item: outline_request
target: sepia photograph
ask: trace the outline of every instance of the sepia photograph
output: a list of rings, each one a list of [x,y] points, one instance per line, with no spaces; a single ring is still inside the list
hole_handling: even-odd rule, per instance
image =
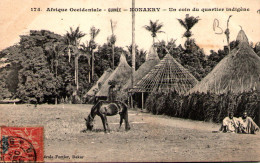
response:
[[[0,7],[0,162],[201,162],[256,162],[260,161],[260,5],[260,0],[207,0],[203,1],[193,0],[86,0],[0,0]]]

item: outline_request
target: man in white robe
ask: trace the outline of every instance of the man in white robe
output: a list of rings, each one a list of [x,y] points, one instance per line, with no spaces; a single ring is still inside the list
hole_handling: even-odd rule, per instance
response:
[[[248,117],[247,112],[244,112],[242,117],[241,117],[238,119],[239,123],[239,133],[251,134],[255,134],[257,130],[258,131],[259,131],[259,127],[257,125],[253,120],[251,117]]]
[[[225,117],[223,120],[222,125],[220,129],[220,131],[227,132],[236,133],[238,128],[238,123],[239,125],[237,118],[234,117],[233,113],[229,113],[228,117]]]

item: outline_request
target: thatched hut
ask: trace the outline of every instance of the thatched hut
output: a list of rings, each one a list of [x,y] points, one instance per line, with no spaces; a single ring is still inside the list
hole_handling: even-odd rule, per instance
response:
[[[219,94],[225,93],[229,92],[236,93],[246,92],[254,90],[260,90],[260,58],[253,50],[249,45],[247,36],[243,30],[240,30],[236,39],[239,43],[237,47],[231,51],[231,53],[221,60],[209,74],[190,91],[190,93],[195,92],[209,92]]]
[[[197,79],[186,69],[179,63],[169,54],[167,54],[154,68],[135,85],[133,89],[130,90],[130,92],[142,92],[142,94],[146,93],[155,92],[168,92],[173,91],[177,93],[178,94],[184,94],[197,84]],[[143,108],[144,99],[142,95],[142,106]]]
[[[109,87],[110,87],[109,83],[113,81],[114,82],[116,83],[117,90],[120,91],[121,91],[122,87],[126,84],[127,80],[130,78],[131,74],[131,68],[128,64],[127,62],[124,54],[121,54],[120,61],[119,65],[118,66],[112,73],[106,81],[105,81],[100,90],[95,96],[103,99],[107,98],[108,94]]]
[[[113,72],[111,68],[110,68],[106,70],[98,80],[94,86],[86,93],[84,97],[86,98],[88,97],[92,97],[96,95],[101,88],[102,86],[112,73]]]
[[[138,81],[139,81],[147,74],[148,74],[151,69],[160,62],[160,60],[156,51],[156,48],[152,46],[151,47],[146,57],[146,61],[140,66],[136,72],[134,72],[134,85],[136,85]],[[127,94],[129,89],[131,88],[131,78],[129,78],[127,82],[123,87],[120,95],[122,99],[126,100],[128,96]]]

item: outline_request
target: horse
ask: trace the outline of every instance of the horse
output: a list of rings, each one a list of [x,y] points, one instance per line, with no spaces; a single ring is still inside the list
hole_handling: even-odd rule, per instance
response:
[[[125,129],[126,131],[130,130],[130,126],[128,120],[128,109],[127,105],[123,102],[119,101],[109,102],[111,101],[98,101],[91,109],[91,111],[88,116],[89,117],[85,118],[87,130],[92,130],[94,125],[93,126],[93,121],[96,115],[100,116],[101,119],[103,124],[104,130],[105,133],[110,131],[107,120],[107,116],[113,116],[119,114],[120,116],[120,124],[119,129],[120,129],[124,119],[125,123]]]

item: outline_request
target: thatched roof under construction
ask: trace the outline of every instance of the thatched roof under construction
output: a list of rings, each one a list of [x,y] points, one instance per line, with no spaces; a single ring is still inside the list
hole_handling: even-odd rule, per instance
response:
[[[94,86],[87,92],[85,96],[93,96],[100,90],[102,86],[112,73],[113,72],[111,68],[110,68],[106,70],[98,80]]]
[[[147,74],[148,74],[151,69],[160,62],[160,60],[156,51],[156,48],[152,46],[149,51],[146,57],[146,61],[140,66],[136,72],[134,72],[134,85],[136,85],[138,81],[139,81]],[[131,77],[123,87],[122,90],[122,98],[127,98],[127,92],[130,87],[131,89]]]
[[[199,83],[189,92],[210,92],[219,94],[228,92],[237,93],[250,91],[256,89],[260,90],[260,58],[253,50],[249,45],[247,37],[242,29],[237,36],[237,40],[239,44],[236,48],[232,50],[230,54],[229,54],[219,62],[213,70]]]
[[[194,86],[196,85],[198,81],[197,80],[192,74],[179,63],[169,54],[167,54],[155,67],[134,86],[134,89],[131,89],[131,92],[146,92],[161,91],[165,92],[166,91],[175,91],[179,94],[183,94],[188,91]]]
[[[120,61],[119,65],[118,66],[104,83],[101,88],[99,92],[96,95],[96,96],[101,97],[107,97],[108,95],[108,90],[110,86],[109,83],[111,81],[115,81],[116,83],[116,87],[121,88],[125,85],[128,79],[130,78],[131,74],[131,68],[128,64],[127,62],[124,54],[121,54]]]

